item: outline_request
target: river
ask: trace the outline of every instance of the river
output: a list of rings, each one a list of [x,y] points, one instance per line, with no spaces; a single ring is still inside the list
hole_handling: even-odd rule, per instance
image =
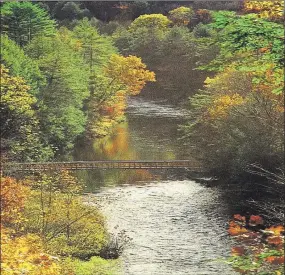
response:
[[[123,231],[131,238],[122,255],[123,275],[148,275],[185,274],[189,275],[236,274],[227,264],[223,263],[223,258],[229,255],[232,243],[227,234],[227,223],[231,215],[220,191],[214,187],[207,187],[192,180],[187,179],[185,171],[110,170],[98,171],[78,171],[79,177],[86,183],[86,200],[91,204],[95,201],[99,204],[107,219],[109,230],[115,234]],[[115,159],[191,159],[184,144],[180,141],[177,126],[182,123],[187,114],[177,107],[161,99],[152,100],[142,95],[129,100],[126,116],[127,120],[116,128],[113,135],[93,144],[80,144],[75,153],[76,159],[82,160]]]

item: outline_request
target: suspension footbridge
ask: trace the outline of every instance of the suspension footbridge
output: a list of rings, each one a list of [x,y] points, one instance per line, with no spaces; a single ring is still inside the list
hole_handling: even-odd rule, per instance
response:
[[[81,170],[104,169],[186,169],[191,171],[200,172],[201,168],[193,163],[193,161],[187,160],[101,160],[99,161],[82,161],[60,162],[36,162],[14,163],[3,163],[1,168],[1,170],[5,172],[22,171],[38,171],[61,170]]]

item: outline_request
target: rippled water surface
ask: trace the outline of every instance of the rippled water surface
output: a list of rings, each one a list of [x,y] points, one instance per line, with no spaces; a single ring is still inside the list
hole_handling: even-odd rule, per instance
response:
[[[146,117],[150,117],[154,119],[160,117],[165,118],[163,119],[170,118],[183,118],[188,115],[188,111],[187,113],[186,110],[166,104],[163,100],[146,100],[143,98],[131,98],[128,102],[128,108],[127,110],[129,117],[140,116]]]
[[[227,235],[227,222],[231,215],[227,211],[227,206],[217,189],[206,187],[194,181],[186,180],[185,171],[123,170],[104,170],[80,171],[79,175],[87,186],[86,190],[88,202],[99,201],[101,208],[107,219],[110,231],[115,234],[123,230],[132,239],[122,255],[123,275],[174,275],[178,274],[189,275],[201,274],[206,275],[223,274],[227,275],[236,274],[221,259],[229,254],[232,247]],[[187,148],[179,139],[178,125],[182,123],[187,115],[185,111],[161,101],[147,100],[143,96],[130,99],[128,104],[127,115],[127,121],[119,125],[112,136],[90,144],[83,144],[77,148],[76,159],[83,160],[110,159],[156,159],[160,160],[183,159],[193,159]]]
[[[225,233],[227,218],[223,211],[218,191],[204,187],[193,181],[185,180],[183,181],[168,181],[154,182],[140,186],[122,186],[102,189],[96,196],[102,207],[103,213],[107,216],[110,230],[116,232],[126,229],[126,234],[132,238],[130,243],[125,250],[122,258],[124,269],[124,274],[133,275],[198,274],[236,274],[225,264],[220,261],[229,253],[229,239]],[[90,203],[95,198],[89,196]]]

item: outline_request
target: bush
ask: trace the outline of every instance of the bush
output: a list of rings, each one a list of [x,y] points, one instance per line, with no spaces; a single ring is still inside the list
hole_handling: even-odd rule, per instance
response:
[[[74,178],[66,172],[61,172],[61,174],[52,178],[48,177],[44,175],[32,185],[35,190],[33,191],[29,201],[25,207],[25,214],[26,220],[24,227],[26,231],[42,235],[47,249],[52,253],[64,256],[74,256],[79,258],[86,259],[99,254],[107,241],[107,234],[104,219],[97,209],[83,204],[82,200],[78,195],[81,191],[80,183]]]
[[[269,275],[284,274],[284,227],[281,225],[276,225],[265,228],[263,219],[259,216],[251,215],[249,219],[248,225],[246,225],[246,217],[236,214],[229,224],[229,234],[234,238],[238,246],[232,247],[231,256],[226,260],[235,270],[241,274],[252,274]],[[262,230],[258,228],[264,228]]]
[[[125,233],[125,231],[122,231],[117,234],[118,235],[113,235],[109,236],[109,238],[108,242],[103,249],[100,254],[101,257],[105,259],[116,259],[120,257],[125,247],[129,243],[130,239]]]

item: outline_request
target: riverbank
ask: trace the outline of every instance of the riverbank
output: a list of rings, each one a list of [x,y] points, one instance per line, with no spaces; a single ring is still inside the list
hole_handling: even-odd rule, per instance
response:
[[[106,229],[105,219],[96,206],[91,207],[84,204],[81,197],[82,187],[79,181],[69,173],[65,171],[49,175],[45,174],[17,179],[10,177],[1,177],[1,261],[1,274],[14,274],[14,270],[35,275],[41,274],[46,275],[50,274],[57,275],[86,275],[90,274],[115,275],[120,271],[120,261],[112,259],[100,257],[103,251],[113,250],[109,245],[110,236]],[[16,188],[17,193],[13,192]]]

